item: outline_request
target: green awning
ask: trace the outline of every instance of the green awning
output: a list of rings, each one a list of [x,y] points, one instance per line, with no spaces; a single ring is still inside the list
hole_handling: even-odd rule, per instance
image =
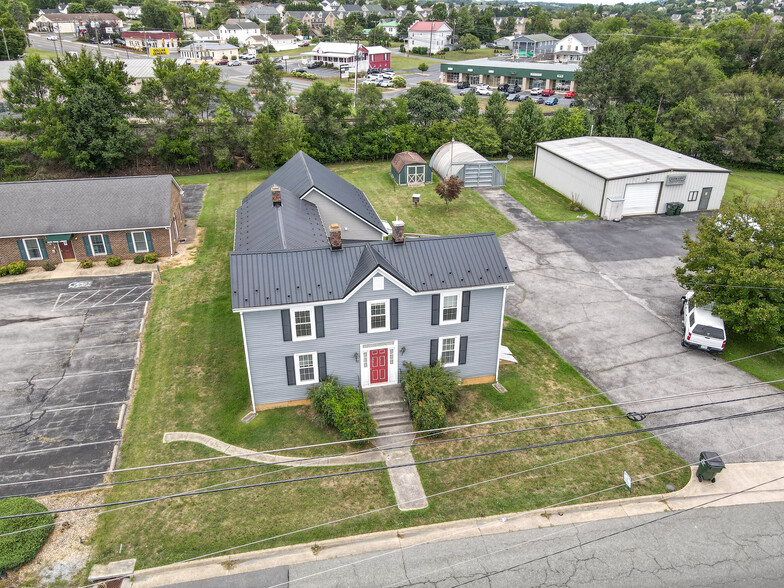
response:
[[[46,242],[56,242],[69,241],[73,238],[73,234],[57,234],[53,235],[48,235],[44,238]]]

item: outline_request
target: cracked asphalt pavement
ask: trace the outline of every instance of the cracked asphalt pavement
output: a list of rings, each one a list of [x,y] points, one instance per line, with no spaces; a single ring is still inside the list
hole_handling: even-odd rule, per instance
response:
[[[151,293],[151,274],[146,274],[20,283],[0,285],[0,477],[0,497],[24,493],[43,494],[74,487],[88,487],[98,483],[109,468],[114,445],[120,440],[121,432],[118,425],[121,408],[129,398],[129,388],[136,361],[143,315]],[[92,473],[97,475],[52,482],[34,483],[38,479]]]
[[[636,516],[431,543],[410,548],[341,557],[315,562],[222,576],[214,579],[174,584],[178,588],[296,586],[325,588],[404,587],[449,588],[466,585],[480,587],[596,587],[731,586],[758,587],[780,585],[784,570],[784,502],[695,509],[674,513]]]
[[[629,217],[618,223],[597,220],[563,223],[543,223],[502,189],[479,189],[480,193],[515,224],[518,230],[499,238],[516,283],[507,292],[506,313],[527,323],[562,356],[614,402],[643,400],[711,390],[693,397],[635,404],[626,409],[641,412],[741,398],[745,400],[691,410],[648,416],[641,425],[652,426],[712,418],[784,406],[784,396],[748,399],[756,395],[782,393],[716,356],[681,347],[680,298],[684,292],[673,278],[684,230],[693,228],[699,215]],[[784,428],[784,411],[689,426],[657,433],[662,442],[687,461],[695,462],[703,450],[727,454],[726,462],[784,460],[784,444],[777,437]]]

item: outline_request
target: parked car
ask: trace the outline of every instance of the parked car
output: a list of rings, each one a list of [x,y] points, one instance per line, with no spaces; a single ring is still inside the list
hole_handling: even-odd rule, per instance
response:
[[[506,95],[508,96],[506,97],[507,101],[517,101],[518,95],[519,94],[510,94],[512,93]]]
[[[493,94],[493,90],[492,90],[488,87],[481,88],[481,87],[476,89],[476,94],[483,96],[489,96]]]
[[[485,43],[485,47],[488,48],[495,48],[496,46],[497,45],[493,42],[487,42],[489,43]]]
[[[545,105],[548,105],[553,106],[558,104],[558,98],[553,96],[554,97],[551,97],[545,101]]]
[[[377,68],[369,68],[367,71],[368,74],[377,74],[381,73],[381,69]]]
[[[241,66],[242,64],[242,62],[238,60],[233,60],[228,63],[228,66]],[[276,69],[283,69],[283,66],[278,65],[277,64]]]
[[[542,94],[542,89],[540,88],[532,88],[530,91],[530,95],[535,96],[533,95],[538,95]]]
[[[309,42],[308,41],[304,41],[297,46],[302,47],[307,47],[309,46]]]
[[[247,61],[247,64],[251,66],[257,65],[259,62],[259,60],[255,58],[254,58]]]
[[[575,97],[576,92],[569,90],[571,91],[567,91],[564,95],[564,99],[565,98],[571,99]]]
[[[546,97],[550,96],[554,96],[555,92],[553,89],[544,89],[543,91],[542,89],[541,95]]]
[[[497,89],[500,92],[505,92],[505,94],[508,90],[509,84],[502,84],[498,86]]]
[[[57,35],[50,35],[46,37],[47,40],[52,41],[57,41],[58,39]]]
[[[536,99],[535,100],[537,104],[544,104],[545,102],[545,98],[541,97],[540,97]]]
[[[507,91],[511,93],[520,93],[522,90],[521,86],[514,84],[509,84],[507,88]]]
[[[383,68],[381,71],[381,73],[390,73],[394,74],[395,73],[393,69],[389,68]]]
[[[388,79],[384,79],[377,83],[378,88],[379,87],[388,88],[388,87],[392,87],[392,81]]]
[[[249,60],[253,57],[252,56],[246,53],[245,53],[238,55],[238,59],[243,60]]]
[[[309,63],[307,66],[308,69],[315,69],[321,67],[321,62],[317,61],[316,61]]]
[[[465,95],[469,93],[474,93],[476,92],[475,88],[469,86],[460,90],[460,96]]]
[[[229,64],[229,60],[227,59],[221,59],[223,60],[216,61],[215,65],[220,66],[226,66]]]
[[[459,89],[463,89],[471,87],[470,86],[470,84],[466,81],[459,81],[456,86],[458,90]]]
[[[521,94],[517,94],[517,96],[515,100],[517,102],[522,102],[530,99],[532,98],[528,95]]]
[[[723,320],[713,314],[710,306],[697,307],[692,302],[694,291],[689,291],[681,299],[681,308],[683,337],[681,344],[685,347],[691,347],[717,353],[724,350],[726,343],[726,330]]]
[[[390,80],[395,77],[395,73],[391,71],[384,71],[380,74],[382,78]]]
[[[304,68],[303,67],[299,67],[294,70],[294,72],[301,73],[307,73],[307,70]]]

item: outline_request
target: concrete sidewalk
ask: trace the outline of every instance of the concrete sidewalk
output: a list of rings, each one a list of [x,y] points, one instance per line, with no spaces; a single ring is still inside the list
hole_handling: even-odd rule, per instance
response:
[[[715,507],[772,502],[784,502],[784,479],[772,482],[776,478],[784,477],[784,461],[728,464],[726,469],[717,476],[716,483],[698,482],[692,467],[692,479],[682,490],[667,494],[636,497],[480,518],[333,539],[321,542],[296,545],[220,557],[142,570],[135,572],[133,585],[137,587],[166,586],[190,581],[224,578],[259,570],[332,559],[344,556],[413,548],[423,544],[533,529],[582,524],[586,522],[686,510],[713,500],[705,507]],[[752,491],[748,489],[765,483]]]

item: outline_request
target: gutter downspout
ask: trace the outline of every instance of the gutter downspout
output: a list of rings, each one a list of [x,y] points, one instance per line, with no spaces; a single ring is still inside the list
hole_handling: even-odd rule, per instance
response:
[[[501,316],[499,334],[497,349],[497,356],[495,376],[495,381],[498,382],[499,371],[500,367],[500,350],[502,342],[502,337],[504,321],[505,311],[505,303],[506,293],[509,286],[504,286],[503,293],[501,309]]]
[[[174,248],[172,238],[171,226],[170,225],[167,229],[169,234],[170,250],[170,256],[173,256],[174,252]]]

